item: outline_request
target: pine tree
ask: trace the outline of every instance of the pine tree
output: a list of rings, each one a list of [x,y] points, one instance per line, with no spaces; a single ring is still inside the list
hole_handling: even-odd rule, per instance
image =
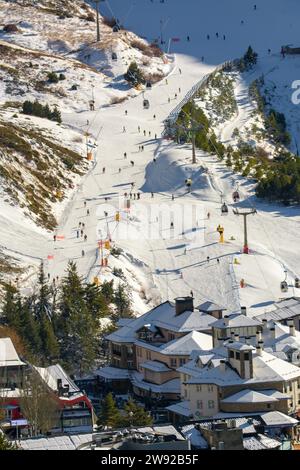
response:
[[[126,414],[122,424],[125,426],[149,426],[153,424],[153,419],[145,409],[141,406],[137,404],[134,400],[130,399],[126,404],[124,408]]]
[[[87,284],[85,288],[85,300],[92,318],[97,324],[99,319],[107,316],[110,312],[105,298],[100,287],[93,284]]]
[[[41,349],[41,341],[39,333],[39,329],[38,324],[35,320],[34,313],[34,309],[33,302],[31,298],[27,299],[23,302],[19,296],[18,303],[21,314],[20,315],[20,327],[18,331],[20,335],[24,340],[27,347],[31,352],[35,356],[39,356]]]
[[[127,284],[123,285],[120,282],[114,292],[114,297],[113,301],[117,308],[117,312],[119,317],[130,317],[132,316],[131,305],[131,300]]]
[[[19,313],[17,301],[17,296],[18,292],[17,288],[10,283],[5,285],[4,302],[3,302],[1,322],[6,325],[13,327],[14,329],[18,330],[20,323]]]
[[[120,425],[121,421],[121,417],[120,412],[117,407],[114,399],[112,393],[108,393],[110,394],[107,394],[102,403],[101,410],[97,424],[100,426],[107,426],[112,428],[116,428]]]
[[[96,358],[97,346],[97,330],[91,314],[85,300],[85,290],[82,284],[82,280],[78,275],[75,263],[70,262],[67,269],[67,274],[62,282],[59,303],[58,307],[59,311],[57,322],[58,329],[57,333],[59,337],[61,349],[61,356],[69,370],[82,372],[89,371],[94,364]]]
[[[136,63],[137,62],[132,62],[129,66],[127,71],[124,75],[125,80],[128,82],[133,86],[135,86],[139,84],[143,84],[145,83],[145,79],[141,71],[138,67]]]
[[[0,451],[13,450],[18,450],[18,448],[16,444],[12,442],[9,441],[1,430],[0,431]]]

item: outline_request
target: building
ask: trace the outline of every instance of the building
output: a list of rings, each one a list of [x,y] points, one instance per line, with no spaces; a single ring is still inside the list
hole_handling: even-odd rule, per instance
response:
[[[110,365],[97,371],[97,373],[108,387],[116,391],[128,391],[131,384],[136,394],[141,396],[164,397],[170,399],[177,399],[180,394],[180,387],[178,367],[187,361],[193,349],[211,349],[212,345],[210,333],[212,325],[220,318],[224,309],[216,305],[210,303],[194,308],[192,297],[182,297],[175,299],[175,304],[168,301],[151,310],[139,318],[122,320],[122,326],[107,337],[110,354]]]
[[[283,325],[287,325],[290,319],[294,321],[295,328],[299,331],[300,329],[300,297],[291,297],[291,298],[283,300],[274,304],[275,308],[268,312],[254,317],[262,322],[264,320],[278,322],[282,323]]]
[[[88,397],[78,387],[59,364],[57,364],[44,368],[35,367],[35,369],[41,378],[55,398],[59,407],[59,415],[57,424],[51,433],[92,432],[95,418],[92,405]]]
[[[218,320],[212,325],[212,329],[213,343],[214,347],[218,347],[223,345],[224,341],[231,339],[235,340],[235,337],[239,337],[239,340],[243,342],[248,339],[252,345],[256,343],[257,332],[262,331],[262,323],[260,320],[252,318],[246,316],[246,312],[247,311],[243,310],[243,314],[239,314],[225,315],[224,318]]]
[[[223,413],[259,413],[271,411],[277,411],[287,414],[296,414],[300,404],[300,368],[277,357],[263,350],[259,343],[256,348],[249,344],[240,342],[236,337],[236,341],[230,340],[224,343],[223,347],[202,352],[194,351],[191,360],[177,369],[181,375],[181,403],[168,407],[169,411],[182,419],[201,419],[207,417],[215,417]]]

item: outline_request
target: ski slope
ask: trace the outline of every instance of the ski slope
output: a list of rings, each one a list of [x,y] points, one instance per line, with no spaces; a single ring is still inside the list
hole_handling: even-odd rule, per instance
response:
[[[216,157],[197,152],[197,165],[191,165],[191,148],[187,145],[177,145],[161,138],[164,120],[195,84],[221,62],[241,56],[250,44],[258,52],[261,61],[266,60],[268,48],[279,51],[282,44],[297,44],[300,4],[295,0],[284,1],[214,0],[207,2],[196,0],[165,0],[163,4],[158,0],[110,0],[101,7],[101,14],[114,15],[129,29],[151,41],[162,35],[167,49],[169,38],[178,38],[179,42],[170,42],[170,52],[175,59],[169,77],[144,94],[150,102],[150,109],[144,111],[142,93],[124,103],[99,109],[94,112],[64,113],[63,121],[74,128],[82,129],[89,122],[88,131],[98,142],[95,159],[62,217],[57,234],[64,236],[63,240],[54,242],[51,236],[28,246],[27,251],[43,251],[45,259],[49,254],[55,258],[46,265],[51,277],[62,276],[69,259],[76,260],[81,274],[91,281],[95,275],[105,280],[111,278],[110,267],[123,267],[134,290],[134,307],[137,314],[146,310],[148,304],[188,294],[192,291],[198,304],[208,299],[223,305],[230,311],[238,311],[241,305],[247,306],[249,314],[256,315],[263,312],[282,296],[298,295],[291,286],[287,294],[282,294],[279,285],[287,269],[290,285],[299,271],[299,247],[300,208],[285,208],[256,201],[252,182],[231,173]],[[259,212],[248,221],[251,255],[242,255],[243,235],[242,219],[232,214],[232,192],[238,183],[242,197],[240,207],[256,207]],[[110,236],[117,247],[124,249],[124,255],[117,260],[109,257],[109,268],[99,267],[98,241]],[[175,215],[174,229],[170,229],[171,213],[175,205],[176,214],[184,213],[193,207],[197,215],[188,219],[183,227]],[[130,215],[124,211],[124,192],[130,192],[132,181],[134,185],[133,191],[142,193],[139,201],[132,200]],[[220,193],[231,207],[228,217],[222,217],[220,211]],[[219,237],[215,227],[221,223],[225,230],[225,244],[218,243]],[[86,242],[76,234],[80,221],[85,223]],[[193,179],[192,192],[187,194],[184,182],[187,177]],[[119,224],[115,221],[115,212],[121,208],[121,220]],[[148,292],[146,303],[141,297],[140,291]],[[24,245],[31,237],[22,233]],[[238,286],[242,278],[247,286],[242,289]],[[156,219],[162,204],[166,209]],[[96,103],[102,102],[100,93],[96,98]],[[142,144],[145,151],[138,151]],[[236,257],[240,264],[233,264]]]

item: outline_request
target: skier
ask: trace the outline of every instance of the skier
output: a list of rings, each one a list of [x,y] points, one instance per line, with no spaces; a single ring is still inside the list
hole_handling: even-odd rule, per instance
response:
[[[172,202],[175,198],[174,197],[174,194],[172,194]]]
[[[154,198],[154,194],[155,193],[151,192],[151,198]]]
[[[207,262],[211,261],[210,260],[210,257],[208,255],[207,257]]]
[[[179,68],[179,69],[179,73],[181,76],[182,72],[181,68]]]
[[[170,224],[170,228],[173,229],[174,229],[174,224],[172,221]]]
[[[55,234],[53,237],[54,242],[56,242],[56,238],[57,238]]]
[[[106,211],[104,211],[104,216],[107,217],[108,216],[108,212]]]
[[[257,10],[257,5],[255,3],[254,8],[254,10]]]
[[[216,34],[217,39],[219,36],[218,31]]]
[[[155,164],[156,162],[156,158],[154,156],[153,161]]]
[[[137,199],[140,200],[140,193],[138,191],[137,195]]]
[[[168,103],[170,103],[170,97],[168,97]]]
[[[120,167],[118,171],[119,171],[120,174],[121,172],[121,168]]]
[[[268,50],[268,54],[270,55],[271,51],[270,47]]]
[[[48,273],[48,280],[50,280],[50,273]]]
[[[81,227],[82,223],[80,221],[79,223],[79,227]]]
[[[146,136],[146,130],[143,131],[144,136]]]
[[[217,258],[217,262],[219,265],[220,261],[219,258]]]
[[[79,230],[77,230],[76,235],[77,233],[77,238],[79,238]]]
[[[133,195],[134,197],[134,201],[136,198],[136,193],[134,193]]]
[[[149,138],[151,135],[151,131],[149,131]]]
[[[208,221],[210,218],[210,213],[208,211],[207,216]]]
[[[84,207],[86,207],[87,203],[88,202],[84,201]]]
[[[193,291],[191,289],[190,293],[191,297],[195,297],[193,295]]]
[[[102,170],[103,174],[105,173],[105,168],[104,166]]]
[[[140,126],[138,126],[138,131],[140,134]]]
[[[80,234],[82,238],[83,235],[83,230],[81,228]]]
[[[155,132],[155,139],[157,139],[157,134]]]
[[[130,191],[129,197],[130,195],[130,199],[132,199],[132,193]]]
[[[175,99],[177,99],[177,93],[175,93]]]
[[[166,78],[165,82],[167,86],[168,84],[168,80]]]
[[[156,119],[156,115],[154,113],[153,118],[154,119]]]
[[[187,40],[189,43],[190,39],[190,36],[187,36]]]
[[[86,256],[85,255],[85,251],[83,249],[81,253],[82,257]]]
[[[144,150],[144,146],[142,144],[141,149],[143,152]]]
[[[90,214],[90,212],[88,208],[87,210],[87,216],[91,215]]]
[[[126,128],[127,127],[123,126],[123,133],[126,133]]]
[[[82,224],[82,228],[85,228],[85,224],[83,222]]]
[[[126,117],[128,113],[126,109],[125,112]]]
[[[181,89],[180,86],[178,90],[179,92],[180,93],[181,93]]]
[[[207,40],[211,39],[210,38],[210,35],[208,33],[207,35]]]
[[[186,246],[184,249],[184,255],[186,255],[187,251]]]
[[[124,159],[127,159],[127,154],[128,153],[124,152]]]
[[[227,39],[226,38],[225,33],[223,36],[223,40]]]
[[[84,237],[84,241],[87,241],[87,235],[85,233]]]
[[[130,161],[130,162],[133,168],[134,164],[134,161]]]

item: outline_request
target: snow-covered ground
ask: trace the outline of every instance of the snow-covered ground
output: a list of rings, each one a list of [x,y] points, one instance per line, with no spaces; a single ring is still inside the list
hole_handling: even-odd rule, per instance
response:
[[[234,311],[245,305],[252,316],[263,312],[273,302],[284,296],[298,294],[291,286],[287,294],[282,294],[279,285],[287,268],[290,283],[299,271],[299,246],[300,208],[286,208],[259,202],[255,199],[253,183],[233,174],[215,157],[198,152],[196,165],[191,165],[191,148],[186,145],[179,146],[160,138],[164,120],[183,97],[202,77],[223,61],[241,56],[250,44],[259,54],[261,62],[268,61],[267,48],[279,52],[282,44],[297,44],[300,3],[293,0],[256,1],[257,11],[252,0],[213,0],[204,3],[197,0],[165,0],[164,4],[157,0],[138,0],[109,0],[110,8],[126,27],[151,41],[162,33],[167,47],[169,38],[180,38],[179,42],[171,42],[171,53],[175,54],[175,67],[167,79],[154,86],[146,95],[150,102],[150,110],[143,110],[143,96],[139,95],[123,103],[105,108],[99,108],[102,98],[101,90],[95,90],[97,108],[96,112],[64,113],[63,120],[75,128],[82,129],[89,119],[89,131],[98,141],[98,148],[90,170],[83,179],[79,189],[63,216],[57,233],[66,237],[61,241],[53,242],[52,237],[36,239],[34,244],[28,244],[29,232],[19,235],[14,228],[15,243],[28,251],[55,256],[47,268],[52,276],[62,275],[69,259],[76,260],[81,274],[91,279],[97,274],[102,280],[111,278],[111,267],[123,268],[134,291],[134,304],[136,313],[141,313],[152,303],[193,292],[197,303],[210,299]],[[257,206],[258,214],[248,219],[250,255],[240,255],[243,242],[242,219],[232,213],[232,193],[238,182],[241,195],[241,207]],[[107,268],[99,266],[98,240],[110,236],[116,246],[122,248],[123,253],[117,261],[110,255]],[[132,192],[142,192],[140,201],[131,201],[132,208],[129,214],[124,211],[124,193],[130,191],[132,182],[136,183]],[[196,215],[188,218],[183,229],[176,218],[179,211],[189,212],[193,206]],[[228,217],[221,217],[220,196],[221,191],[231,208]],[[86,242],[77,237],[76,231],[80,221],[85,223]],[[216,226],[222,224],[225,230],[225,243],[220,244]],[[193,183],[191,194],[186,193],[184,180],[192,177]],[[170,229],[170,219],[168,209],[175,206],[174,229]],[[122,227],[131,229],[135,236],[129,237],[119,234]],[[122,208],[120,225],[115,222],[115,212]],[[161,217],[157,213],[157,204],[166,204]],[[246,288],[239,289],[239,281],[244,278]],[[105,3],[100,11],[107,15]],[[88,215],[83,201],[87,201]],[[236,257],[240,264],[232,263]],[[138,151],[142,144],[145,151]],[[103,212],[108,211],[107,220]],[[80,255],[84,248],[85,256]]]

